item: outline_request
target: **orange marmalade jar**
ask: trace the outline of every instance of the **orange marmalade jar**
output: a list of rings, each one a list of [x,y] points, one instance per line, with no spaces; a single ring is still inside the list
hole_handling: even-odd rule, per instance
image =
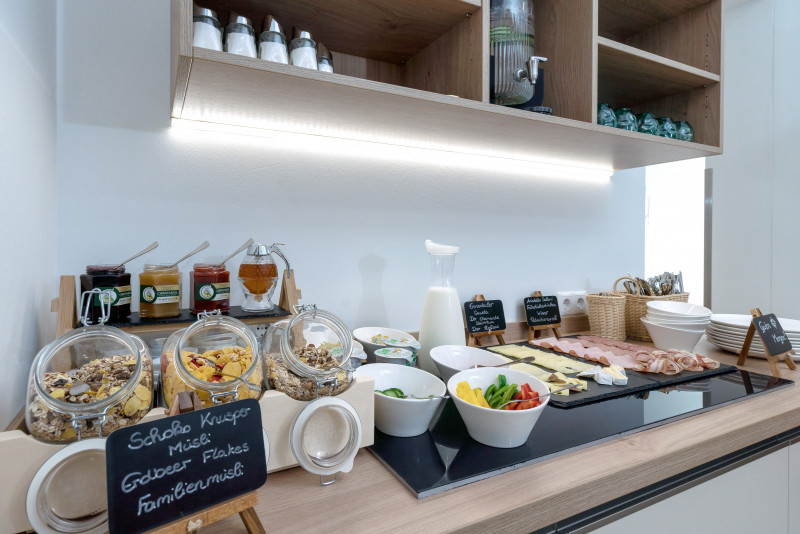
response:
[[[176,266],[172,266],[165,264],[145,264],[143,272],[139,274],[140,287],[139,294],[140,298],[139,315],[143,318],[161,318],[178,316],[181,312],[181,274]]]

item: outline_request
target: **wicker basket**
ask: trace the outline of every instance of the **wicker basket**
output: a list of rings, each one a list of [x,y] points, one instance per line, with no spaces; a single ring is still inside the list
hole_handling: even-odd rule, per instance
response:
[[[632,280],[638,289],[639,285],[634,279],[627,277],[621,277],[614,282],[614,294],[619,295],[624,295],[626,300],[625,311],[626,318],[625,320],[627,337],[631,339],[652,342],[652,339],[649,334],[644,323],[640,319],[647,315],[647,303],[653,301],[669,301],[688,302],[689,293],[684,293],[659,296],[634,295],[621,291],[617,291],[617,284],[623,280]]]
[[[626,300],[625,296],[616,294],[602,295],[598,294],[589,294],[587,297],[589,321],[592,334],[614,340],[622,341],[626,341]]]

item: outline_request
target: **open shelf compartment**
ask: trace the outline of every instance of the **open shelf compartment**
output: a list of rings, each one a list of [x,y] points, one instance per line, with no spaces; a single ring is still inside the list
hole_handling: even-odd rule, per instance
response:
[[[722,0],[638,0],[634,2],[627,0],[598,0],[598,36],[627,45],[715,74],[721,74],[721,54]]]

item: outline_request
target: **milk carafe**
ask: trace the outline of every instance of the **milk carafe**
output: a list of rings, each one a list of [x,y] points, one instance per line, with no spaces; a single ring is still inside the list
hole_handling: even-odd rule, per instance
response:
[[[437,367],[430,356],[430,349],[442,345],[465,345],[465,327],[458,293],[452,282],[452,277],[455,257],[460,247],[443,245],[426,240],[425,245],[431,259],[432,277],[431,284],[426,295],[419,333],[420,350],[418,354],[418,367],[440,377]]]

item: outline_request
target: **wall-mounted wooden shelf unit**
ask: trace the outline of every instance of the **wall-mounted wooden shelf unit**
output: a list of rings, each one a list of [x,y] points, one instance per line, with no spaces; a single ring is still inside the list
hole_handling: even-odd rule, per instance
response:
[[[192,46],[192,1],[173,0],[174,87],[173,118],[533,161],[593,169],[617,170],[722,153],[719,135],[719,89],[722,74],[674,58],[656,48],[635,47],[638,26],[615,27],[605,22],[607,14],[621,9],[630,2],[602,0],[578,3],[565,0],[536,0],[535,5],[536,54],[550,58],[545,66],[544,99],[555,110],[552,117],[489,104],[489,13],[479,0],[377,0],[364,7],[345,0],[268,0],[206,0],[203,5],[216,10],[225,23],[231,8],[250,17],[258,27],[265,13],[272,13],[289,31],[293,23],[310,31],[334,52],[335,75]],[[596,126],[597,98],[616,106],[647,107],[655,113],[693,122],[699,142],[691,143]],[[712,2],[686,2],[683,11],[662,10],[646,24],[668,25]],[[642,0],[638,4],[658,6],[660,2]]]

